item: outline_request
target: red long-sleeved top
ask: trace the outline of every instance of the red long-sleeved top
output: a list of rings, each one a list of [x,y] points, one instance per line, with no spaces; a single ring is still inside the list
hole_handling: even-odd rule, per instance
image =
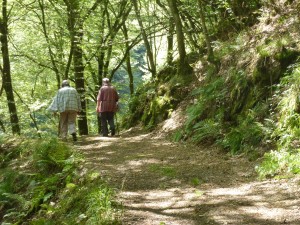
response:
[[[105,84],[100,89],[97,98],[97,112],[116,112],[117,110],[117,103],[119,99],[119,98],[118,94],[116,90],[113,86]]]

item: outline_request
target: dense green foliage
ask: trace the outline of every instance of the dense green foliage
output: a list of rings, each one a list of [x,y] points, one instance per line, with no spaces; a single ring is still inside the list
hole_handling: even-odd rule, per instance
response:
[[[103,182],[98,174],[84,174],[81,169],[83,160],[82,156],[64,143],[59,142],[57,139],[47,139],[43,140],[17,140],[6,142],[1,144],[0,191],[0,218],[2,222],[18,224],[57,224],[58,221],[62,224],[82,223],[87,224],[118,224],[121,211],[119,207],[113,202],[114,194],[112,190]]]
[[[263,156],[263,162],[256,168],[260,178],[300,174],[300,141],[300,104],[299,95],[300,89],[299,0],[268,1],[258,0],[241,1],[233,0],[204,1],[200,0],[164,1],[141,1],[136,6],[134,1],[40,0],[36,1],[18,0],[8,2],[8,42],[13,89],[10,94],[14,93],[22,134],[31,140],[18,140],[8,141],[5,137],[13,126],[9,119],[12,113],[7,109],[11,101],[5,99],[7,93],[0,87],[0,161],[1,165],[0,186],[0,218],[10,223],[55,224],[55,220],[68,224],[76,223],[89,224],[119,224],[120,211],[113,201],[113,193],[96,174],[81,174],[82,159],[80,155],[55,139],[58,120],[46,110],[62,79],[70,79],[72,84],[80,91],[90,133],[97,133],[99,125],[95,110],[96,97],[103,77],[109,77],[121,95],[121,110],[117,115],[124,129],[141,123],[147,129],[153,129],[168,117],[184,101],[187,118],[184,125],[173,134],[175,141],[191,141],[197,144],[216,144],[231,154],[245,154],[251,161]],[[173,175],[172,168],[152,168],[152,170]],[[3,37],[4,23],[2,14],[0,24]],[[1,79],[3,84],[5,72],[1,67]],[[37,142],[36,137],[42,137]]]

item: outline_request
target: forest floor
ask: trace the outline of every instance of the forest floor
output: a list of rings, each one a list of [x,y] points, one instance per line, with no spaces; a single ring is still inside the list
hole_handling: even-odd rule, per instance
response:
[[[259,162],[247,160],[244,156],[230,156],[223,151],[214,147],[196,146],[188,144],[174,143],[156,133],[144,133],[137,128],[115,137],[104,137],[96,136],[82,137],[77,146],[86,157],[85,166],[89,170],[99,172],[109,185],[117,190],[117,199],[124,207],[124,213],[121,224],[132,225],[182,225],[231,224],[239,225],[243,224],[252,225],[266,224],[270,225],[283,224],[300,224],[300,178],[258,181],[254,168]]]

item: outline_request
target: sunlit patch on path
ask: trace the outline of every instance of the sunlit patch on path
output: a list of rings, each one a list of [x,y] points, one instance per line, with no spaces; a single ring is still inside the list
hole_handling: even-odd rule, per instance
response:
[[[119,137],[105,138],[98,136],[84,138],[78,148],[86,157],[85,165],[87,169],[98,172],[110,185],[118,190],[118,199],[124,206],[124,213],[123,224],[138,225],[169,225],[242,224],[256,225],[261,224],[273,225],[286,224],[292,225],[300,224],[300,204],[299,179],[260,182],[256,180],[254,169],[256,162],[250,162],[242,157],[230,157],[216,148],[202,148],[188,145],[176,144],[150,134],[136,133],[121,134]]]

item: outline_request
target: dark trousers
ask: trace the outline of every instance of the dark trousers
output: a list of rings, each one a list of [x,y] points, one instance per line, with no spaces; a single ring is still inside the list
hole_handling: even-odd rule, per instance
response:
[[[101,112],[100,115],[101,119],[101,123],[102,131],[103,136],[108,136],[108,124],[111,132],[112,137],[113,136],[115,135],[115,131],[114,116],[114,112]]]

